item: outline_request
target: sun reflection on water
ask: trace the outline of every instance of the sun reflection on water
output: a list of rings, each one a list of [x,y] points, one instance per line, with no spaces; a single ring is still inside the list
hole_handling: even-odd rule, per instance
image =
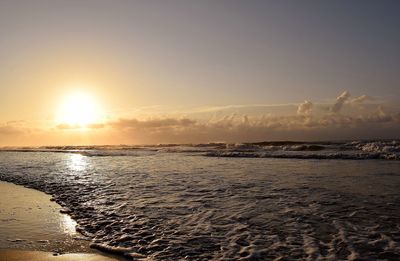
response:
[[[61,221],[60,219],[61,226],[65,233],[68,234],[72,235],[76,234],[76,226],[77,224],[69,215],[63,214],[62,217]]]
[[[71,154],[69,159],[68,166],[71,170],[78,171],[82,171],[86,169],[87,164],[86,157],[80,154]]]

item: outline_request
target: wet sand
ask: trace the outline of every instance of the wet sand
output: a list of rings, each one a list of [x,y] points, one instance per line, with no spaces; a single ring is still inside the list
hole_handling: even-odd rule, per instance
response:
[[[101,254],[96,250],[90,249],[88,239],[76,232],[75,227],[76,223],[67,215],[60,213],[61,207],[54,202],[50,201],[51,197],[45,193],[6,182],[0,182],[0,189],[1,193],[0,202],[0,261],[27,260],[58,260],[62,261],[67,260],[78,260],[109,261],[118,259]]]
[[[105,256],[92,253],[75,253],[65,254],[54,256],[53,253],[47,252],[38,251],[16,250],[0,250],[0,261],[19,261],[23,260],[38,261],[93,261],[115,261],[119,259],[117,259]]]
[[[74,230],[77,223],[67,215],[60,213],[61,207],[54,202],[50,201],[51,197],[42,192],[5,182],[0,182],[0,190],[2,195],[0,198],[0,235],[0,249],[19,249],[49,251],[61,253],[66,252],[90,252],[89,241]]]

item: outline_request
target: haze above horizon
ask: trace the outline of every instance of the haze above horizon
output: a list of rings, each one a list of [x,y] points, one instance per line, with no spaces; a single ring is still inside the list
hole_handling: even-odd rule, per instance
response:
[[[255,1],[125,1],[85,0],[54,1],[2,0],[0,6],[0,146],[108,144],[199,143],[218,141],[235,142],[254,142],[268,140],[327,140],[400,138],[400,81],[398,71],[400,60],[399,1]]]

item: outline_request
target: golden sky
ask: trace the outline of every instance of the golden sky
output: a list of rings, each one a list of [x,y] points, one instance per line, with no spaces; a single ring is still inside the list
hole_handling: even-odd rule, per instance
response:
[[[110,1],[61,1],[19,1],[3,0],[0,4],[0,146],[103,144],[193,143],[219,141],[236,142],[284,139],[288,140],[384,138],[399,138],[400,129],[399,102],[400,93],[398,73],[400,36],[397,26],[399,18],[396,12],[399,6],[395,2],[346,5],[339,3],[319,4],[276,1],[251,1],[244,3],[225,1]]]

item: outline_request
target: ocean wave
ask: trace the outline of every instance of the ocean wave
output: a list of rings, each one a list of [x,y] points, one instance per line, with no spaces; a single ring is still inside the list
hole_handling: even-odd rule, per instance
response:
[[[302,142],[274,142],[256,143],[234,144],[227,144],[225,148],[211,149],[204,153],[205,156],[214,157],[261,158],[283,158],[306,159],[332,159],[355,160],[379,159],[386,160],[400,160],[400,142],[395,139],[390,141],[362,141],[340,142],[322,142],[318,143]]]
[[[400,160],[400,154],[388,153],[355,153],[351,154],[341,153],[332,153],[318,154],[314,153],[308,154],[294,154],[272,153],[267,153],[263,152],[253,153],[234,151],[216,151],[205,153],[205,156],[214,157],[221,157],[244,158],[276,158],[299,159],[331,159],[354,160],[369,160],[373,159],[396,160]]]
[[[400,255],[399,235],[400,197],[398,188],[400,181],[398,176],[399,162],[392,163],[369,161],[358,164],[348,161],[341,164],[327,161],[323,164],[284,160],[272,162],[260,161],[217,160],[213,158],[192,156],[180,153],[154,153],[155,157],[75,157],[75,155],[48,153],[0,153],[0,179],[40,190],[52,195],[52,199],[63,207],[62,212],[69,214],[78,224],[77,230],[90,240],[93,248],[139,260],[349,260],[361,257],[367,260],[397,260]],[[249,156],[255,152],[225,152]],[[294,151],[283,151],[287,154],[300,154],[305,152]],[[218,148],[213,151],[220,152],[227,148]],[[306,152],[317,155],[323,152]]]
[[[151,153],[181,153],[196,154],[211,157],[241,157],[264,158],[286,158],[309,159],[350,159],[354,160],[371,159],[400,160],[400,140],[372,140],[370,141],[351,141],[335,142],[331,141],[319,142],[283,141],[275,141],[251,143],[216,143],[194,144],[168,144],[146,145],[113,145],[91,146],[57,146],[35,147],[9,147],[1,148],[0,151],[28,152],[76,153],[90,157],[140,156]]]

